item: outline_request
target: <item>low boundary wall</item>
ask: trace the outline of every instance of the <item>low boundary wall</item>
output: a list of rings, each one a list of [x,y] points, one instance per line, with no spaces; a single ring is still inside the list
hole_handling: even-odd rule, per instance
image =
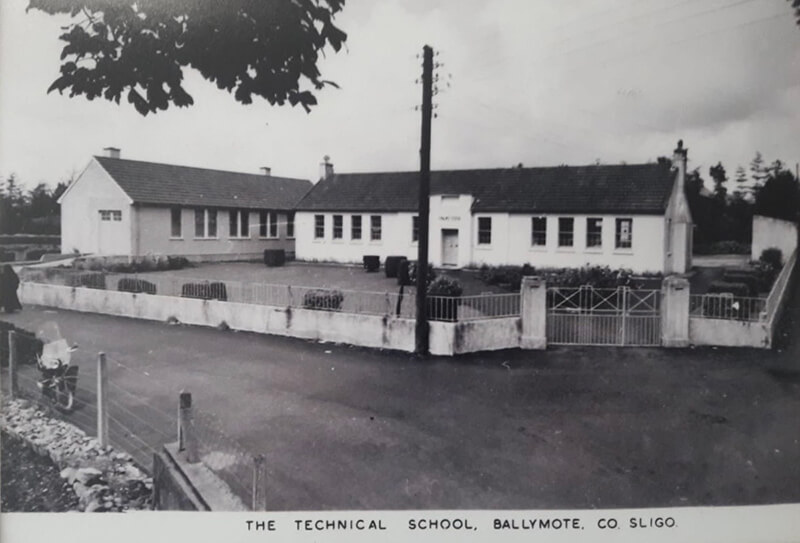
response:
[[[19,294],[23,303],[87,312],[166,322],[171,319],[186,324],[215,327],[225,325],[236,330],[342,343],[374,348],[380,348],[413,352],[415,320],[388,316],[363,315],[320,310],[281,307],[155,295],[25,282],[21,284]],[[431,354],[448,356],[454,354],[519,347],[521,323],[519,317],[452,323],[431,321]]]

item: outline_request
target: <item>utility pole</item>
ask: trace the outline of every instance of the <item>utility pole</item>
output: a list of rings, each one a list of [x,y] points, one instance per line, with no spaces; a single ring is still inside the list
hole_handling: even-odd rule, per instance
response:
[[[429,328],[427,312],[427,283],[429,228],[430,165],[431,142],[433,76],[433,49],[427,45],[423,47],[422,104],[422,116],[418,213],[419,232],[416,287],[416,317],[415,340],[415,353],[419,355],[427,355],[429,351]]]

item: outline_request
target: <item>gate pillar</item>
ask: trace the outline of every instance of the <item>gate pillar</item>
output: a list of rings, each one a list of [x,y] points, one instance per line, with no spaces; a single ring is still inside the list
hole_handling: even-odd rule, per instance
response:
[[[520,347],[524,349],[545,349],[547,345],[546,328],[547,306],[546,307],[547,292],[545,280],[537,276],[532,277],[527,276],[522,278],[521,289],[521,321],[522,327]]]
[[[661,320],[662,330],[662,346],[667,347],[689,347],[690,284],[687,279],[677,276],[667,276],[662,283],[662,316]]]

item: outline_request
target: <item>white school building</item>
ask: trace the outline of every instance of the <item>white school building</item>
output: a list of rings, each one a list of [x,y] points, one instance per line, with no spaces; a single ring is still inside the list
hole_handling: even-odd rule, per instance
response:
[[[431,175],[429,258],[434,266],[460,268],[488,265],[532,265],[538,267],[579,267],[585,265],[604,265],[641,272],[684,273],[691,267],[692,221],[684,191],[687,153],[680,143],[672,162],[623,165],[558,166],[554,167],[435,171]],[[417,257],[418,172],[356,173],[335,173],[330,162],[322,164],[321,179],[296,207],[296,257],[301,260],[361,263],[364,255]]]

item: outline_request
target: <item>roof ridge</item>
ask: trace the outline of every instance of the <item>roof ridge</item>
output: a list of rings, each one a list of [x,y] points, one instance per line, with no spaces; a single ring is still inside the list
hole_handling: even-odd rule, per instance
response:
[[[430,173],[453,173],[476,172],[517,171],[545,170],[548,169],[571,168],[594,168],[625,167],[642,167],[646,166],[655,167],[664,167],[668,165],[656,162],[647,162],[645,163],[607,164],[593,164],[571,165],[566,164],[546,166],[519,167],[515,166],[508,167],[474,168],[438,169],[432,169]],[[334,172],[334,176],[341,175],[389,175],[412,174],[420,174],[419,170],[396,170],[392,171],[366,171],[344,172]]]
[[[164,166],[221,173],[241,175],[256,177],[268,177],[274,179],[283,179],[295,181],[306,181],[311,183],[310,179],[290,177],[272,175],[268,176],[262,174],[212,168],[208,168],[196,166],[192,166],[177,164],[139,160],[124,158],[115,158],[97,155],[93,155],[93,158],[105,161],[112,161],[131,162],[159,166]]]

